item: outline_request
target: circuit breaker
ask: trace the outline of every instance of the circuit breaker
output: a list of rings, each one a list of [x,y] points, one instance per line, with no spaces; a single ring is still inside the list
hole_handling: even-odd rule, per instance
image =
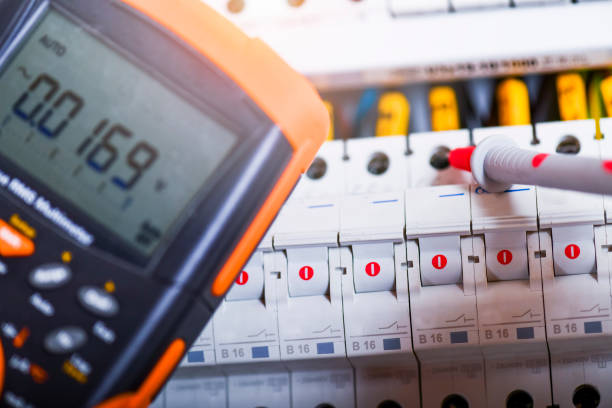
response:
[[[289,201],[283,209],[274,225],[274,271],[278,276],[277,295],[281,359],[291,372],[292,406],[315,406],[321,398],[327,403],[337,407],[353,406],[353,372],[346,358],[341,286],[340,252],[337,239],[340,226],[340,203],[338,199],[328,198]]]
[[[546,339],[542,277],[540,261],[541,255],[538,233],[536,187],[516,185],[501,193],[489,193],[477,184],[472,184],[470,192],[474,256],[478,257],[479,262],[474,264],[480,336],[483,353],[486,363],[487,406],[494,407],[512,403],[529,402],[534,406],[543,407],[550,405],[552,401],[550,386],[549,360]],[[474,129],[473,134],[474,142],[478,143],[489,136],[501,134],[509,137],[523,148],[529,148],[533,139],[533,128],[529,126],[512,126],[514,127]]]
[[[548,342],[550,351],[553,394],[561,407],[571,407],[572,398],[594,392],[599,394],[602,406],[612,403],[610,384],[612,373],[606,362],[612,355],[610,337],[612,328],[610,317],[611,300],[610,295],[610,276],[607,249],[607,232],[604,223],[603,196],[538,188],[538,214],[540,222],[540,246],[547,256],[541,257]],[[543,152],[564,151],[569,154],[600,156],[599,142],[595,138],[595,123],[591,120],[547,123],[536,125],[536,135],[541,144],[537,148]]]
[[[381,189],[389,192],[372,192],[344,196],[341,204],[339,242],[341,246],[342,290],[347,355],[355,370],[357,407],[377,406],[387,401],[392,401],[403,406],[416,406],[419,402],[419,384],[417,362],[412,349],[412,340],[406,255],[404,240],[404,192],[406,185],[405,178],[395,176],[394,172],[384,172],[379,175]],[[406,165],[404,151],[406,139],[402,137],[386,137],[376,141],[382,147],[379,151],[389,155],[393,166],[405,171]],[[367,144],[360,140],[348,142],[347,151],[351,161],[362,160],[362,164],[366,164],[367,152],[372,150],[371,141]],[[356,163],[350,165],[354,168],[359,167]]]

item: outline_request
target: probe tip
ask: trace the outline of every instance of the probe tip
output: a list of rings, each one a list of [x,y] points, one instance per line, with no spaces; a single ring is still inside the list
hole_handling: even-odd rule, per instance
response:
[[[450,151],[448,159],[451,166],[455,168],[467,171],[471,171],[470,159],[475,148],[475,146],[470,146],[468,147],[457,148]]]

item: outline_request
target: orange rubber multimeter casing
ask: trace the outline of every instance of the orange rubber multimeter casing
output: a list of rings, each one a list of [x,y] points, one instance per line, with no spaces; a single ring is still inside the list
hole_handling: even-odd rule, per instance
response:
[[[199,0],[9,0],[0,4],[0,269],[0,406],[63,407],[137,408],[149,405],[214,311],[326,137],[329,126],[328,113],[313,87],[260,41],[247,36]]]

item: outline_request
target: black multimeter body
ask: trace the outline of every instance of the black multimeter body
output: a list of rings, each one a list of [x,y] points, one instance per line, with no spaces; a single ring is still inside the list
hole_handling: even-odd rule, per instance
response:
[[[10,64],[28,41],[42,41],[37,28],[51,12],[77,24],[88,35],[95,37],[208,116],[229,126],[237,140],[209,178],[205,181],[164,234],[152,233],[148,240],[159,240],[149,256],[143,256],[65,197],[25,170],[29,163],[17,162],[0,150],[0,219],[7,223],[13,218],[35,232],[33,254],[23,257],[0,257],[0,335],[5,357],[5,377],[0,406],[45,407],[93,406],[118,393],[138,387],[167,346],[170,338],[181,337],[189,344],[195,339],[219,301],[208,290],[215,271],[224,261],[261,206],[274,180],[278,179],[291,156],[292,148],[277,126],[225,73],[193,51],[171,33],[116,1],[51,0],[0,0],[0,84],[7,70],[20,70],[25,90],[39,73],[27,67],[14,67]],[[56,287],[32,284],[32,272],[41,267],[69,271],[70,278]],[[21,120],[9,106],[0,104],[0,145],[9,132],[8,126]],[[92,239],[90,246],[78,241],[70,233],[76,226],[86,229]],[[70,339],[53,337],[59,328],[77,336]],[[36,200],[42,197],[49,205],[44,211],[36,207]],[[54,52],[52,47],[42,43],[40,52]],[[63,214],[64,218],[53,218],[53,208]],[[72,229],[58,226],[68,218]],[[95,307],[83,305],[87,295]],[[42,137],[32,124],[33,137]],[[35,194],[35,200],[26,200],[29,193]]]

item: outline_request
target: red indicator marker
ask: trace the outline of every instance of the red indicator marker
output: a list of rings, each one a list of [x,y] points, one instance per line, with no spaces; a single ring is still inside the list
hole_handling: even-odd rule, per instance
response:
[[[241,285],[243,285],[247,283],[249,278],[249,276],[247,272],[245,271],[241,271],[238,275],[236,279],[236,284]]]
[[[311,279],[314,275],[314,271],[312,267],[308,266],[303,266],[299,271],[299,275],[302,280],[307,281]]]
[[[513,257],[511,251],[505,249],[498,252],[497,257],[498,262],[503,265],[507,265],[511,263]]]
[[[432,263],[433,267],[439,270],[444,268],[447,264],[447,259],[444,255],[438,254],[439,255],[435,255],[432,259]]]
[[[366,265],[365,270],[365,271],[367,275],[372,277],[377,276],[380,272],[380,265],[376,262],[371,262]]]
[[[612,173],[612,160],[608,160],[603,162],[603,166],[604,170],[610,173]]]
[[[572,259],[576,259],[580,254],[580,247],[575,244],[571,244],[566,246],[565,251],[564,251],[567,258]]]
[[[540,166],[545,159],[549,156],[549,154],[541,153],[542,154],[537,154],[533,157],[532,162],[532,167],[536,168]]]

